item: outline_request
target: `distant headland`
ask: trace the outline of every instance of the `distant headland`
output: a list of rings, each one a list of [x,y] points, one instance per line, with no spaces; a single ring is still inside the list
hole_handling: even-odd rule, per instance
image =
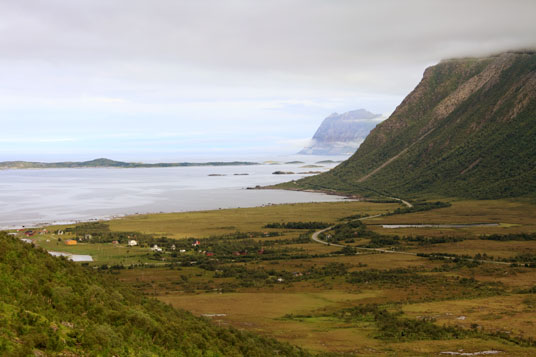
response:
[[[228,166],[251,165],[260,165],[256,162],[239,161],[225,162],[203,162],[199,163],[193,162],[163,163],[149,163],[127,162],[117,161],[105,158],[94,159],[94,160],[78,162],[73,162],[69,161],[65,162],[55,162],[51,163],[41,162],[17,161],[6,161],[0,162],[0,169],[27,169],[50,168],[132,168],[148,168],[171,167],[205,166]]]

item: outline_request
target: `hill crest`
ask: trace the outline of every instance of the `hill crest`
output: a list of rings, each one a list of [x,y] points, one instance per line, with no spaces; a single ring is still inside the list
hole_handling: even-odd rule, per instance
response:
[[[471,58],[447,60],[426,69],[420,83],[402,102],[389,118],[374,128],[354,155],[330,172],[298,181],[295,187],[311,189],[330,190],[367,196],[382,195],[414,196],[425,195],[436,195],[452,197],[491,198],[511,197],[532,194],[536,189],[536,51],[518,51],[482,58]]]

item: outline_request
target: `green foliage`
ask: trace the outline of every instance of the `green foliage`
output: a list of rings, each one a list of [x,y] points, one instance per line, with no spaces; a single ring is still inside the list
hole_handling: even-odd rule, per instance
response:
[[[230,328],[218,328],[206,320],[197,318],[185,311],[177,310],[156,300],[140,296],[120,284],[111,276],[104,275],[61,258],[53,257],[41,250],[0,232],[0,355],[33,355],[34,349],[50,355],[84,355],[93,356],[116,355],[145,356],[273,356],[276,350],[282,355],[295,356],[308,355],[303,351],[286,344]]]
[[[275,223],[270,223],[265,225],[263,228],[268,228],[291,229],[308,229],[312,230],[317,229],[321,229],[329,227],[330,225],[329,223],[319,222],[288,222],[284,223],[274,222]]]
[[[303,179],[280,187],[334,191],[371,197],[397,197],[438,196],[486,199],[516,197],[536,193],[536,119],[536,92],[529,86],[536,72],[536,52],[509,53],[483,59],[467,59],[446,61],[427,69],[421,83],[401,104],[389,119],[380,124],[371,133],[353,156],[329,172]],[[486,77],[478,77],[485,72],[493,77],[472,92],[461,90]],[[444,103],[451,103],[455,106],[451,109]],[[390,159],[389,163],[373,173]]]
[[[372,231],[368,230],[366,225],[362,222],[358,220],[353,220],[348,222],[335,225],[334,227],[327,232],[322,233],[319,235],[321,239],[330,243],[335,243],[351,239],[358,238],[371,238],[379,236],[378,234]]]
[[[481,236],[480,239],[486,240],[503,241],[535,241],[536,239],[536,233],[518,233],[514,234],[493,234],[485,236]]]
[[[454,326],[441,326],[434,324],[433,320],[422,319],[418,320],[405,318],[401,318],[401,313],[394,312],[390,312],[384,308],[381,308],[376,305],[363,305],[343,310],[340,314],[341,317],[350,322],[355,321],[374,321],[378,330],[376,338],[390,341],[403,342],[419,340],[442,340],[466,338],[475,335],[473,331]]]
[[[420,236],[414,236],[404,237],[403,239],[408,242],[415,242],[419,245],[424,246],[436,244],[448,243],[459,242],[464,240],[464,238],[455,236],[448,236],[428,237],[422,236],[418,235]]]
[[[425,211],[442,208],[449,207],[452,205],[447,202],[435,201],[437,202],[419,202],[413,203],[412,207],[402,207],[398,208],[393,211],[383,214],[386,216],[402,214],[412,213]]]

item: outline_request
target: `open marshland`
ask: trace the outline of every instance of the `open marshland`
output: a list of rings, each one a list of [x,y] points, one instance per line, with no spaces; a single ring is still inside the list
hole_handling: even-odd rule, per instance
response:
[[[462,350],[466,353],[493,351],[506,355],[530,356],[536,353],[533,321],[536,317],[535,289],[536,283],[536,207],[529,202],[497,200],[493,201],[453,201],[450,206],[419,212],[393,214],[401,205],[397,203],[379,203],[351,201],[278,205],[262,207],[178,213],[135,215],[109,221],[47,227],[47,232],[31,237],[37,245],[49,250],[92,255],[94,261],[85,264],[116,276],[142,293],[209,319],[219,326],[230,326],[256,332],[298,345],[317,353],[357,353],[365,355],[429,355]],[[441,224],[462,223],[500,223],[496,226],[383,229],[382,224],[415,224],[424,222]],[[322,227],[331,227],[319,237],[330,244],[320,244],[311,240],[311,235]],[[77,245],[65,245],[66,239],[77,239]],[[136,240],[137,246],[127,246],[131,240]],[[358,218],[380,215],[363,221]]]

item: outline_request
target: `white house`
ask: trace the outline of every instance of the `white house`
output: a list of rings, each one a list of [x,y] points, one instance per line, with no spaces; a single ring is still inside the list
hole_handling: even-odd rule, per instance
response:
[[[138,244],[139,243],[135,240],[129,240],[128,242],[128,246],[137,246]]]
[[[150,249],[153,251],[157,252],[161,252],[162,250],[162,248],[161,248],[156,245],[155,245]]]

